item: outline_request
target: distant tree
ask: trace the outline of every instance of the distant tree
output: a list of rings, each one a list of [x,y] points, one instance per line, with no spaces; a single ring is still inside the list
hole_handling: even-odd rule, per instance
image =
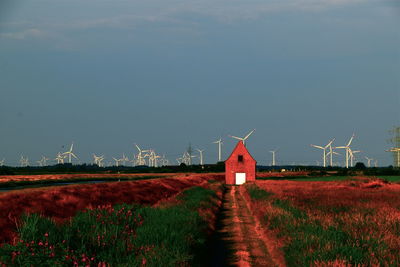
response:
[[[366,168],[365,164],[361,162],[357,162],[354,168],[358,170],[362,170],[366,169]]]

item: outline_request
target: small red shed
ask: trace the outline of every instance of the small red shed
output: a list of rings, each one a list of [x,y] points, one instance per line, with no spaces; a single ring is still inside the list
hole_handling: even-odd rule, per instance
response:
[[[256,161],[251,155],[243,143],[243,141],[239,141],[231,154],[225,162],[225,176],[226,184],[234,185],[238,185],[250,181],[255,181],[256,169]]]

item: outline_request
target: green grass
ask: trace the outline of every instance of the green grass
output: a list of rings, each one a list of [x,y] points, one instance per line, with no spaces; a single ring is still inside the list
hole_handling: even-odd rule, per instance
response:
[[[23,223],[18,231],[22,241],[14,245],[5,245],[0,248],[0,264],[24,266],[44,266],[84,264],[95,266],[102,262],[115,266],[141,266],[143,262],[150,266],[201,265],[194,261],[196,253],[205,249],[206,231],[207,224],[199,214],[198,209],[210,206],[216,196],[215,192],[201,187],[193,187],[183,192],[180,196],[181,204],[164,208],[122,204],[116,206],[80,212],[67,223],[58,226],[51,220],[35,214],[23,216]]]
[[[249,193],[251,199],[256,200],[265,200],[269,198],[272,194],[272,193],[266,191],[261,189],[257,186],[253,184],[246,184],[246,188],[248,193]]]
[[[377,176],[377,177],[385,180],[389,182],[400,182],[400,176]]]
[[[12,181],[0,183],[0,188],[5,189],[11,189],[15,187],[33,188],[47,186],[56,186],[61,183],[67,183],[76,184],[83,183],[81,184],[87,183],[93,181],[116,182],[121,181],[130,181],[141,180],[161,178],[160,176],[147,176],[125,177],[112,177],[112,175],[109,177],[95,178],[72,178],[68,179],[46,180],[24,181]]]
[[[352,265],[364,265],[368,266],[371,253],[378,255],[385,255],[385,251],[387,247],[383,241],[364,237],[356,238],[344,231],[339,227],[323,227],[319,221],[310,219],[305,212],[295,207],[288,200],[274,199],[271,204],[287,212],[286,214],[266,214],[264,222],[271,229],[278,230],[278,237],[284,237],[288,239],[287,245],[283,247],[286,261],[288,266],[310,266],[316,262],[331,262],[340,259]],[[383,258],[381,264],[384,265]]]

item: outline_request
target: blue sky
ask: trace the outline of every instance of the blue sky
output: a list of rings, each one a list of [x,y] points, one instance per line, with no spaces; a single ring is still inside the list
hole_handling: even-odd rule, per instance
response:
[[[321,160],[321,152],[310,147],[311,143],[320,145],[335,137],[335,145],[343,145],[355,132],[354,149],[362,150],[360,160],[366,156],[378,159],[380,165],[391,165],[391,156],[384,150],[390,147],[388,130],[400,123],[400,6],[396,1],[358,0],[294,0],[276,1],[236,0],[204,1],[69,0],[28,0],[19,2],[7,0],[0,3],[0,121],[2,125],[0,137],[0,159],[5,158],[7,164],[16,165],[22,153],[34,161],[45,155],[53,157],[74,140],[76,154],[85,162],[91,162],[91,153],[104,154],[108,160],[123,153],[132,154],[134,143],[166,155],[172,161],[185,150],[189,143],[205,150],[205,162],[215,162],[218,148],[212,142],[220,137],[224,138],[223,156],[227,157],[235,143],[227,134],[242,136],[255,127],[256,131],[248,141],[248,148],[260,164],[269,164],[272,155],[267,151],[279,147],[277,163],[314,163]],[[343,164],[343,156],[336,159]]]

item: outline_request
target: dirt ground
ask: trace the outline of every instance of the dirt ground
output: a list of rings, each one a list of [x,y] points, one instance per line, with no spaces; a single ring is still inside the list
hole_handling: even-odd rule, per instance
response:
[[[228,243],[231,244],[234,255],[228,262],[229,266],[285,266],[283,255],[276,248],[271,242],[271,241],[266,235],[257,218],[253,213],[245,196],[245,190],[244,186],[229,186],[225,195],[223,211],[224,212],[222,225],[224,226],[220,230],[227,240],[224,240]]]

